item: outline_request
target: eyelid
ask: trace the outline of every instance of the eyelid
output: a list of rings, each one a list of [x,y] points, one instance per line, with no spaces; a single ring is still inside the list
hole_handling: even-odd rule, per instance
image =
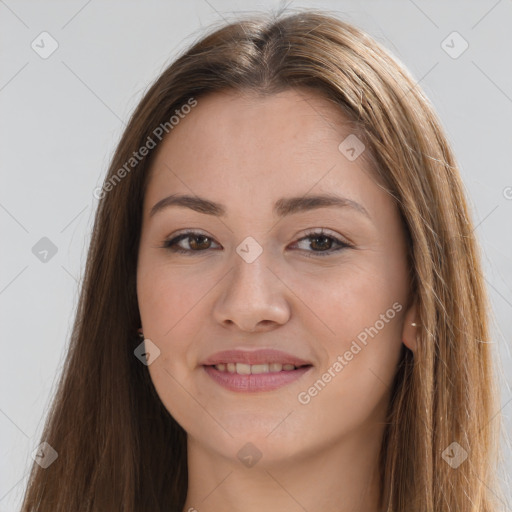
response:
[[[298,241],[308,236],[315,235],[325,235],[330,236],[334,238],[339,238],[340,240],[348,245],[354,245],[347,238],[342,236],[328,228],[317,227],[308,229],[296,240]],[[165,242],[169,241],[183,234],[202,235],[214,239],[214,237],[203,231],[199,229],[193,228],[185,228],[174,233],[165,238]]]
[[[176,241],[179,237],[183,236],[183,240],[193,236],[203,236],[208,238],[212,240],[216,244],[220,245],[222,247],[212,236],[198,229],[193,228],[181,230],[165,238],[162,245],[159,247],[164,248],[169,250],[173,250],[172,245],[171,247],[170,242],[174,242],[176,245],[180,240]],[[181,252],[196,253],[206,252],[204,251],[181,250]],[[179,248],[174,251],[176,252],[180,252]]]
[[[349,246],[353,246],[354,245],[350,240],[334,231],[333,231],[328,228],[318,227],[316,228],[311,228],[305,231],[299,240],[308,236],[317,235],[322,235],[331,237],[338,240],[343,243]]]
[[[292,243],[294,245],[308,238],[315,236],[319,237],[324,236],[331,238],[338,247],[334,249],[329,249],[325,251],[314,251],[298,250],[304,253],[312,253],[318,256],[327,256],[348,248],[355,248],[354,244],[335,232],[327,228],[319,227],[314,228],[310,228]],[[190,236],[203,236],[209,238],[212,242],[221,246],[212,236],[199,229],[193,228],[181,230],[171,235],[165,239],[161,247],[177,253],[196,255],[206,252],[212,248],[201,250],[191,250],[179,248],[177,245],[181,240],[176,240],[183,235],[183,240]],[[311,254],[306,255],[311,256]]]

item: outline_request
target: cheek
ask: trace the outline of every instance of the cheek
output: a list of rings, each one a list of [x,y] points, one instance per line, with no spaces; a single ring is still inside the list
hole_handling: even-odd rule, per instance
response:
[[[201,297],[206,293],[208,286],[204,279],[200,279],[189,271],[170,266],[160,262],[151,262],[142,260],[138,280],[138,293],[139,307],[145,336],[153,341],[160,348],[160,355],[148,367],[149,374],[161,402],[178,423],[184,427],[194,423],[198,417],[204,416],[204,411],[199,405],[202,401],[199,396],[197,401],[191,398],[190,392],[193,388],[192,370],[194,372],[194,342],[199,336],[196,330],[201,326],[195,316],[201,306]]]
[[[326,439],[331,441],[351,432],[359,432],[372,431],[384,422],[391,385],[400,356],[401,342],[397,334],[396,317],[375,335],[372,329],[363,344],[356,336],[340,334],[337,339],[324,346],[327,353],[326,362],[309,382],[305,382],[300,394],[297,398],[299,403],[297,420],[313,423]],[[357,332],[356,326],[351,326],[352,332]]]
[[[194,315],[194,310],[201,306],[200,301],[216,283],[214,277],[210,278],[207,272],[194,272],[192,268],[184,268],[160,263],[152,266],[148,264],[145,271],[142,266],[138,278],[138,285],[137,289],[140,312],[145,331],[158,339],[167,339],[178,329],[182,331],[188,324],[184,321],[188,315]]]
[[[305,281],[300,294],[305,297],[314,297],[311,306],[318,318],[311,320],[310,326],[315,325],[318,341],[323,350],[322,366],[312,381],[305,384],[302,404],[310,399],[310,405],[304,405],[320,417],[327,414],[326,422],[335,424],[334,417],[343,418],[345,423],[356,426],[378,410],[386,397],[395,374],[402,346],[401,335],[401,323],[404,313],[405,290],[399,275],[386,272],[386,268],[377,262],[373,265],[348,265],[333,274],[333,280]]]
[[[198,423],[198,419],[202,419],[200,423],[205,424],[206,428],[211,430],[217,427],[212,420],[211,416],[208,415],[204,406],[205,401],[198,392],[194,390],[190,376],[189,371],[184,369],[183,365],[174,361],[176,354],[174,350],[172,352],[166,351],[162,351],[161,357],[157,358],[148,368],[153,385],[162,404],[172,417],[188,432]]]
[[[199,271],[191,266],[178,266],[160,262],[151,262],[142,260],[138,280],[138,293],[139,307],[145,336],[153,341],[160,350],[160,356],[150,365],[149,370],[157,392],[166,394],[160,398],[167,407],[172,404],[179,409],[180,399],[183,389],[178,383],[189,388],[193,375],[197,370],[197,349],[205,338],[206,311],[208,294],[219,280],[208,271]],[[190,396],[182,396],[184,403],[190,400]]]
[[[400,300],[403,294],[399,275],[392,275],[377,261],[368,258],[363,262],[356,262],[352,259],[312,275],[290,274],[285,277],[296,295],[300,298],[306,314],[308,309],[311,314],[303,316],[303,320],[308,318],[315,320],[315,331],[324,333],[322,337],[327,345],[333,345],[335,350],[343,347],[337,345],[356,336],[366,327],[373,325],[386,310],[390,308],[395,301]]]

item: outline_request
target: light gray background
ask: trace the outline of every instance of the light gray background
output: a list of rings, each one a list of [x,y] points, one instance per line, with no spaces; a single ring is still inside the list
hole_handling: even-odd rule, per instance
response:
[[[0,418],[0,512],[18,511],[33,451],[38,444],[46,411],[52,397],[66,351],[97,202],[91,192],[100,184],[124,125],[143,92],[179,51],[198,37],[205,26],[244,11],[279,9],[278,1],[252,2],[215,0],[136,2],[132,1],[30,2],[0,0],[0,131],[2,186],[0,190],[0,221],[2,229],[0,291],[2,335]],[[402,0],[398,1],[290,2],[287,9],[305,6],[336,10],[340,17],[368,31],[408,67],[433,102],[456,153],[467,190],[483,252],[485,272],[495,316],[492,338],[501,369],[502,406],[507,434],[512,430],[512,357],[511,353],[512,315],[512,174],[510,165],[512,96],[511,0],[451,1]],[[455,30],[469,43],[469,48],[455,60],[446,53],[440,44]],[[58,42],[58,48],[47,60],[40,57],[30,45],[45,30]],[[59,251],[44,264],[31,251],[40,238],[49,237]],[[511,442],[503,440],[503,454],[509,460],[502,476],[508,498],[503,510],[512,511],[510,496]]]

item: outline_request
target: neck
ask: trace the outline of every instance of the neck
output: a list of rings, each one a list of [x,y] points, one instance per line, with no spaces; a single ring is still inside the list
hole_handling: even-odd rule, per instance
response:
[[[378,461],[382,438],[382,428],[378,428],[378,433],[374,430],[371,435],[358,435],[358,440],[350,439],[335,444],[329,443],[312,453],[295,455],[285,460],[274,460],[264,456],[252,467],[246,467],[235,457],[229,459],[188,438],[188,458],[189,486],[184,512],[212,512],[216,511],[233,512],[242,510],[246,512],[275,512],[285,510],[289,512],[324,512],[328,511],[345,512],[377,512],[380,487]]]

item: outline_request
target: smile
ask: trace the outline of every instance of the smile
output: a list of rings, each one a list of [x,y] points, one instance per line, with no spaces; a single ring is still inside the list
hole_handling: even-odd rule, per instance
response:
[[[299,379],[313,368],[312,364],[298,367],[294,365],[288,364],[283,365],[278,363],[250,365],[241,363],[234,363],[222,364],[202,366],[207,375],[216,383],[227,390],[241,393],[256,392],[264,392],[273,391],[283,387]]]
[[[292,371],[302,366],[296,366],[292,364],[271,363],[259,364],[253,364],[253,365],[237,362],[239,363],[221,363],[213,366],[218,370],[222,372],[235,373],[242,375],[272,373],[284,371]]]

